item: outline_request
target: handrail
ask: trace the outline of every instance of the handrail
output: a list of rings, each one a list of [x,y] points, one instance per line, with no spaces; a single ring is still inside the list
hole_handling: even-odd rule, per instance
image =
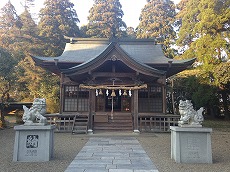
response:
[[[74,119],[75,116],[79,117],[83,116],[87,116],[88,115],[77,113],[73,114],[48,114],[44,115],[47,119],[48,123],[51,125],[56,125],[56,129],[55,132],[72,132],[73,127]]]

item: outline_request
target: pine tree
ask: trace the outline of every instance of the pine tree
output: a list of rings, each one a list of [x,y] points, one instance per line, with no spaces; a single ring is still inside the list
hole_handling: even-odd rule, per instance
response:
[[[180,4],[181,10],[178,14],[178,20],[181,21],[181,26],[179,30],[179,34],[178,45],[190,47],[181,55],[181,58],[189,58],[196,57],[200,65],[197,69],[196,77],[199,78],[200,84],[209,86],[217,88],[215,92],[211,95],[217,95],[223,98],[225,113],[226,117],[230,117],[229,112],[226,107],[229,102],[226,97],[229,93],[229,89],[226,87],[230,83],[225,81],[229,78],[228,72],[229,70],[229,48],[230,44],[229,39],[230,7],[230,0],[224,0],[223,1],[217,0],[185,0],[185,1],[180,2],[184,4]],[[212,96],[208,95],[203,91],[196,94],[197,100],[202,101],[202,97]],[[218,101],[214,106],[219,106]],[[208,108],[212,108],[215,104],[211,104],[213,105]]]
[[[229,42],[225,39],[229,37],[229,27],[230,11],[229,7],[230,1],[223,1],[215,0],[211,1],[205,0],[189,0],[186,4],[186,8],[183,9],[186,11],[181,11],[185,14],[182,19],[182,25],[179,31],[179,37],[178,41],[179,45],[186,46],[186,45],[190,48],[182,54],[181,58],[187,58],[196,57],[198,62],[201,64],[202,73],[200,73],[207,83],[213,80],[213,73],[215,66],[228,60],[229,58]],[[225,51],[226,55],[222,55]]]
[[[44,3],[45,7],[40,10],[40,21],[38,25],[40,32],[40,36],[43,37],[43,40],[46,44],[46,50],[43,55],[50,56],[55,56],[60,55],[63,51],[65,44],[64,35],[72,37],[80,36],[79,33],[80,33],[77,24],[79,21],[76,11],[73,8],[74,4],[72,3],[68,0],[46,0]]]
[[[48,105],[47,110],[51,113],[50,109],[55,109],[57,113],[57,94],[56,90],[60,90],[56,83],[57,81],[56,77],[49,73],[39,67],[35,66],[34,61],[31,59],[30,54],[37,55],[44,55],[41,53],[44,48],[43,43],[38,35],[38,29],[29,12],[25,6],[25,10],[20,16],[22,21],[21,36],[21,42],[22,44],[21,48],[23,51],[24,58],[18,63],[17,68],[17,73],[18,79],[17,84],[18,98],[24,101],[33,101],[34,98],[39,97],[43,97],[47,99],[47,106]],[[20,52],[19,48],[16,52]],[[45,94],[45,90],[49,90]],[[50,103],[48,104],[48,102],[53,102],[52,104]],[[51,111],[54,112],[54,110]]]
[[[23,99],[23,100],[27,99],[27,101],[32,101],[34,97],[31,98],[32,93],[37,89],[32,90],[30,89],[31,85],[35,85],[35,83],[39,82],[39,76],[41,72],[37,69],[36,68],[37,71],[33,73],[31,72],[33,69],[32,65],[28,65],[28,60],[26,59],[30,58],[30,54],[37,55],[41,54],[42,46],[42,42],[39,38],[38,33],[38,29],[28,10],[28,8],[25,4],[24,8],[25,8],[24,12],[20,15],[20,17],[22,21],[22,26],[20,30],[20,36],[18,37],[18,41],[13,44],[14,48],[14,51],[17,57],[21,56],[19,63],[18,63],[16,72],[18,77],[17,86],[18,95],[19,99]],[[29,73],[30,70],[30,79],[26,79],[27,73]],[[31,79],[36,77],[36,80]]]
[[[4,126],[5,128],[5,113],[4,108],[6,107],[6,103],[9,101],[10,97],[10,91],[12,91],[12,85],[13,85],[15,81],[14,74],[14,66],[15,66],[17,61],[13,58],[7,50],[0,48],[0,122],[1,120],[0,128],[2,123],[3,128]]]
[[[210,1],[208,0],[187,0],[186,7],[182,9],[182,10],[178,15],[181,17],[182,23],[179,33],[178,45],[185,46],[189,46],[189,49],[183,54],[183,58],[195,57],[199,58],[197,59],[204,64],[216,64],[222,61],[222,57],[221,51],[226,51],[224,52],[229,53],[229,44],[226,40],[229,36],[229,31],[230,11],[229,7],[230,1],[228,0],[221,1],[217,0]]]
[[[37,26],[32,18],[32,17],[27,8],[26,7],[24,11],[20,16],[22,24],[21,30],[22,34],[34,37],[38,37],[38,30]]]
[[[11,51],[9,46],[14,43],[17,36],[18,35],[20,35],[20,29],[22,25],[20,18],[17,14],[15,9],[11,2],[9,1],[0,11],[0,46],[10,51]]]
[[[166,50],[167,49],[169,48],[172,41],[175,37],[176,34],[173,27],[173,23],[176,12],[175,11],[175,7],[174,3],[170,0],[147,0],[147,4],[144,7],[141,12],[140,19],[139,17],[140,22],[137,28],[137,38],[152,38],[157,40],[157,42],[163,44],[163,50],[167,53],[166,56],[171,56],[169,52],[168,54]]]
[[[44,55],[43,52],[42,52],[45,47],[42,39],[39,35],[39,30],[37,25],[29,12],[27,7],[26,6],[24,11],[20,16],[20,17],[22,21],[22,26],[20,30],[21,36],[21,44],[23,44],[22,48],[26,51],[24,51],[25,56],[29,56],[29,54],[37,55],[41,56]]]
[[[9,0],[8,3],[3,6],[0,11],[0,28],[1,34],[7,34],[7,30],[8,32],[12,27],[16,27],[15,26],[20,28],[21,26],[21,21],[19,17],[16,12],[15,8],[11,3]]]
[[[223,114],[224,112],[225,119],[230,119],[230,108],[229,110],[230,102],[229,98],[230,90],[230,62],[225,62],[227,63],[222,63],[218,65],[215,66],[213,75],[214,79],[214,81],[215,85],[219,88],[219,92],[221,96],[222,102],[221,100],[221,105],[223,108],[224,109]]]
[[[92,8],[90,9],[90,13],[88,17],[89,22],[87,26],[87,32],[86,32],[89,37],[108,38],[119,38],[125,35],[125,31],[126,25],[122,18],[124,14],[122,10],[122,6],[119,1],[120,0],[94,0],[94,4]]]

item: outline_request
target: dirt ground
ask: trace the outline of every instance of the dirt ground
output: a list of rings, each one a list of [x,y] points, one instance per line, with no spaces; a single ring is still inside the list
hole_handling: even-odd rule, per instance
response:
[[[125,137],[136,137],[153,162],[157,167],[160,172],[197,172],[195,171],[204,172],[230,172],[230,132],[227,128],[226,130],[214,129],[211,135],[212,149],[213,164],[183,164],[177,163],[171,159],[171,140],[170,133],[142,133],[138,135],[122,135]],[[8,129],[0,130],[0,171],[3,172],[62,172],[65,170],[85,144],[88,141],[89,137],[94,137],[98,135],[73,135],[69,133],[55,133],[54,159],[48,162],[33,163],[17,162],[12,162],[13,156],[13,152],[15,132],[13,128]],[[100,137],[112,137],[115,135],[112,133],[105,135],[101,132]]]

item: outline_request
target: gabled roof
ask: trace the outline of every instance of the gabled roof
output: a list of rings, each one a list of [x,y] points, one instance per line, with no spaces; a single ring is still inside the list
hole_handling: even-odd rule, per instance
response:
[[[85,38],[83,39],[77,39],[72,43],[66,43],[66,46],[64,51],[62,55],[58,57],[53,58],[55,57],[49,58],[51,57],[35,57],[38,59],[49,62],[49,61],[53,61],[54,59],[58,59],[59,62],[66,62],[83,63],[98,56],[106,49],[107,49],[111,42],[116,42],[124,52],[125,52],[131,57],[136,60],[141,61],[146,64],[167,63],[169,59],[165,57],[162,50],[161,45],[156,45],[153,39],[136,39],[124,40],[94,39],[89,39]]]
[[[107,54],[111,52],[114,49],[123,55],[120,58],[119,56],[119,61],[121,61],[125,64],[130,68],[137,72],[143,73],[143,74],[151,76],[159,75],[163,75],[167,72],[166,71],[162,71],[151,67],[145,64],[140,61],[138,61],[127,55],[126,52],[125,53],[116,42],[111,42],[109,45],[101,54],[94,58],[92,58],[85,62],[74,67],[62,70],[62,73],[68,75],[66,76],[76,75],[84,73],[88,73],[89,71],[94,70],[104,63],[106,60],[113,61],[118,60],[116,59],[111,59],[114,57],[109,57],[109,59],[108,60]]]
[[[170,76],[181,71],[185,69],[193,63],[196,59],[180,60],[176,60],[165,57],[162,50],[161,45],[156,45],[154,40],[150,39],[130,39],[128,40],[96,38],[69,38],[70,42],[66,44],[65,50],[61,56],[57,57],[38,57],[32,56],[36,64],[53,72],[57,74],[61,72],[68,74],[71,72],[76,72],[85,69],[89,66],[96,63],[101,58],[114,47],[121,53],[124,55],[124,58],[128,59],[132,64],[140,69],[145,70],[153,72],[160,74],[167,71],[167,76]]]

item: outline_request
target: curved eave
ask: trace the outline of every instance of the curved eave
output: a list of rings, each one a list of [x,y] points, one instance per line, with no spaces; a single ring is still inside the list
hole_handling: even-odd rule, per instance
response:
[[[68,68],[78,65],[78,63],[68,62],[55,62],[54,58],[53,57],[53,61],[51,61],[43,60],[35,56],[30,55],[32,56],[31,57],[37,66],[41,67],[55,74],[60,75],[61,73],[61,69]]]
[[[54,62],[48,62],[36,57],[31,55],[31,57],[37,66],[42,67],[42,68],[47,70],[48,71],[49,71],[58,75],[60,75],[60,71],[58,67],[56,66]]]
[[[94,67],[93,69],[97,68],[98,66],[99,65],[93,66],[93,65],[97,63],[102,60],[103,57],[105,59],[107,54],[111,51],[114,43],[110,43],[108,47],[99,55],[96,57],[94,57],[87,61],[83,63],[67,69],[64,69],[63,68],[62,73],[68,76],[69,75],[73,75],[78,74],[85,73],[85,69],[87,73],[88,72],[90,67],[90,70],[92,70],[92,66]]]
[[[44,60],[42,60],[32,55],[30,55],[33,60],[35,63],[35,64],[40,66],[41,65],[44,63]]]
[[[169,77],[174,75],[180,72],[182,72],[182,71],[187,69],[192,66],[193,63],[195,62],[196,58],[191,58],[193,59],[183,60],[179,60],[176,62],[171,64],[171,68],[170,66],[168,70],[167,71],[167,75],[165,76]]]
[[[62,73],[66,75],[67,76],[79,75],[84,73],[88,73],[89,71],[94,70],[100,66],[105,61],[107,57],[106,55],[114,49],[114,48],[122,55],[123,61],[127,61],[130,62],[126,64],[128,67],[136,71],[146,75],[153,76],[160,76],[165,75],[166,72],[164,71],[158,70],[147,65],[143,63],[137,61],[126,54],[119,46],[119,45],[114,42],[113,42],[109,44],[109,45],[100,55],[84,63],[68,69],[62,70]]]

